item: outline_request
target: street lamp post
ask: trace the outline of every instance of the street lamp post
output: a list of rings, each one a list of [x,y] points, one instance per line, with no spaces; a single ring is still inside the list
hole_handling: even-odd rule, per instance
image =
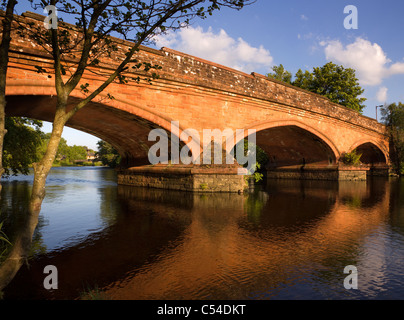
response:
[[[380,108],[384,106],[382,105],[378,105],[380,106],[376,106],[376,121],[378,121],[377,110],[377,108]]]

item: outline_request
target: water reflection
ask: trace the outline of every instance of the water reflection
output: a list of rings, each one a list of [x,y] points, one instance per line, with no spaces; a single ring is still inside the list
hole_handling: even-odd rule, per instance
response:
[[[46,253],[38,254],[32,259],[29,270],[25,267],[6,291],[6,298],[32,298],[75,299],[88,287],[98,286],[110,299],[288,299],[403,298],[404,242],[404,181],[388,181],[384,179],[351,183],[287,181],[269,181],[266,186],[244,195],[232,194],[197,194],[120,186],[116,187],[113,178],[104,178],[108,171],[81,174],[79,178],[66,174],[56,188],[50,189],[52,194],[43,213],[49,225],[38,227],[38,233],[47,240],[54,229],[61,229],[58,221],[65,221],[66,239],[71,239],[80,230],[74,241],[58,240],[59,245],[48,246]],[[59,290],[48,292],[42,288],[44,265],[55,264],[59,270]],[[356,265],[359,271],[359,291],[348,291],[343,288],[344,268],[348,265]],[[87,201],[78,200],[79,205],[62,209],[59,204],[76,199],[78,193]],[[8,186],[3,205],[14,206],[10,202],[13,187],[12,183]],[[15,205],[22,208],[24,199],[19,199]],[[18,191],[21,198],[27,191]],[[69,185],[59,184],[66,179]]]
[[[13,243],[14,237],[20,230],[20,226],[24,225],[25,217],[29,203],[31,188],[31,184],[27,181],[14,181],[8,182],[2,182],[3,188],[0,199],[0,221],[4,222],[3,230],[7,235],[8,239]],[[35,232],[33,239],[33,244],[30,255],[31,257],[37,253],[45,253],[46,249],[41,232]],[[43,216],[39,216],[37,229],[40,230],[45,224]]]

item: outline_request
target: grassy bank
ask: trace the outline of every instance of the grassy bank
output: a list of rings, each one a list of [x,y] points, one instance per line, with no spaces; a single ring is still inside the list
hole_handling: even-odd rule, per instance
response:
[[[53,165],[53,167],[74,167],[93,166],[103,166],[102,162],[99,161],[95,162],[88,162],[86,161],[73,163],[68,161],[55,161]]]

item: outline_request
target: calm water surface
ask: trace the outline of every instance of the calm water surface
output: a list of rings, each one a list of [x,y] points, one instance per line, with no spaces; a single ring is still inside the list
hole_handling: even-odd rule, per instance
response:
[[[266,186],[242,195],[234,194],[200,194],[117,186],[115,171],[102,168],[53,168],[48,179],[47,193],[36,232],[29,267],[24,266],[5,292],[5,299],[78,299],[84,292],[95,288],[111,299],[400,299],[404,298],[404,181],[380,179],[364,182],[332,182],[270,181]],[[32,176],[11,178],[3,184],[1,202],[1,220],[5,220],[5,230],[11,236],[27,205]],[[48,291],[43,288],[43,270],[46,265],[54,265],[58,268],[59,289]],[[344,285],[344,268],[350,264],[358,268],[358,290],[345,290]]]

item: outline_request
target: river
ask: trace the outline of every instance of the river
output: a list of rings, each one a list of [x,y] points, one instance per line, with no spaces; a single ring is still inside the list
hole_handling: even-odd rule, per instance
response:
[[[48,179],[47,190],[34,240],[34,245],[28,266],[23,266],[13,281],[5,290],[5,299],[87,299],[89,291],[103,299],[145,300],[258,299],[404,299],[404,180],[373,179],[367,182],[272,181],[245,194],[199,194],[116,185],[116,173],[110,169],[91,167],[78,168],[53,168]],[[25,212],[31,185],[32,175],[13,177],[3,182],[0,220],[5,220],[5,231],[11,238],[19,218]],[[57,268],[58,289],[44,289],[44,267],[51,264]],[[349,274],[343,271],[347,265],[357,269],[357,289],[346,289],[344,285]]]

